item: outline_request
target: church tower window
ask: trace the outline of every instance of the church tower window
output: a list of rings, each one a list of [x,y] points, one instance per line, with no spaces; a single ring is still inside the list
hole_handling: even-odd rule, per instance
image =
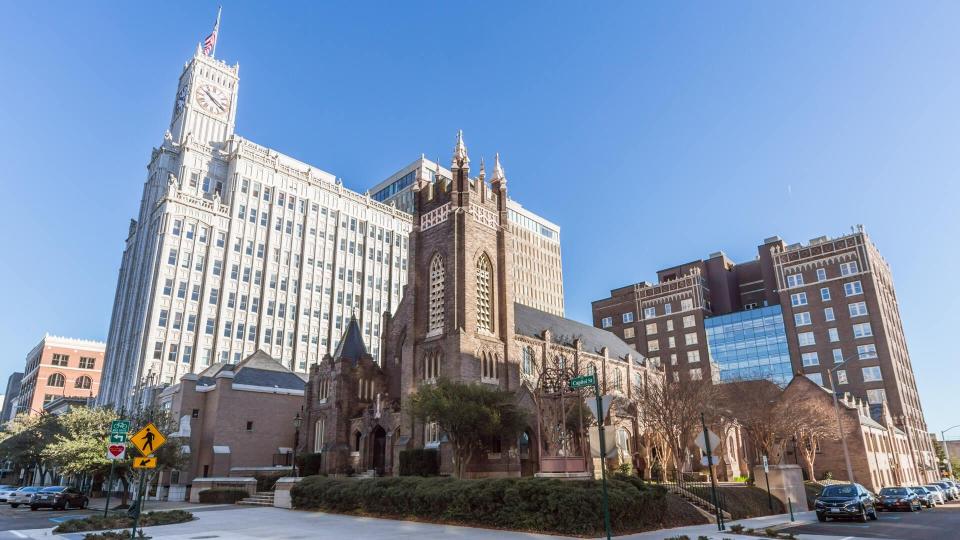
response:
[[[483,352],[481,355],[481,380],[484,382],[496,382],[498,379],[498,372],[499,356],[489,352]]]
[[[522,371],[524,375],[530,376],[533,374],[534,352],[532,347],[528,346],[523,348],[522,367]]]
[[[487,254],[482,254],[477,263],[476,306],[478,330],[489,332],[493,332],[493,316],[492,309],[493,287],[492,283],[493,275],[492,265]]]
[[[429,303],[428,335],[433,335],[442,333],[444,324],[444,288],[445,274],[442,257],[438,254],[432,258],[430,266]]]
[[[434,381],[439,377],[440,367],[440,363],[442,352],[438,350],[433,351],[427,351],[424,355],[424,380],[429,381]]]
[[[322,452],[324,443],[325,418],[320,418],[316,421],[315,428],[315,437],[314,452]]]

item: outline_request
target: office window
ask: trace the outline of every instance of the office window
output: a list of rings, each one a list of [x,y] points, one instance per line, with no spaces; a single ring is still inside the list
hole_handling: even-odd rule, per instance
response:
[[[845,370],[840,370],[836,371],[837,379],[838,384],[846,384],[848,383],[847,374]]]
[[[52,373],[47,379],[47,386],[52,387],[65,387],[65,378],[63,374],[59,373]]]
[[[798,341],[800,346],[808,346],[815,345],[815,338],[813,332],[803,332],[798,334]]]
[[[856,261],[852,261],[850,262],[840,264],[841,276],[846,276],[858,273],[858,265]]]
[[[801,292],[799,293],[795,293],[791,295],[791,306],[800,306],[807,305],[807,296],[805,292]]]
[[[602,328],[609,328],[613,326],[613,318],[611,317],[605,317],[601,319],[601,324]]]
[[[867,390],[867,399],[868,403],[873,404],[878,404],[882,403],[886,401],[886,395],[884,389],[874,389],[870,390]]]
[[[79,368],[84,369],[95,369],[95,358],[87,357],[80,357]]]
[[[163,327],[167,326],[168,316],[168,311],[164,309],[163,309],[161,310],[160,310],[158,322],[158,326]]]
[[[671,314],[672,312],[672,305],[671,303],[668,303],[664,304],[664,313],[667,314]]]
[[[827,307],[829,308],[824,308],[824,313],[825,321],[829,322],[835,320],[835,316],[834,311],[832,307]]]
[[[160,360],[162,356],[163,346],[163,342],[157,341],[156,343],[155,341],[155,346],[153,355],[153,359],[158,360]]]
[[[696,363],[700,362],[700,351],[696,350],[688,351],[686,354],[688,363]]]
[[[624,339],[631,339],[635,337],[635,331],[633,327],[626,327],[628,328],[624,328]]]
[[[864,316],[868,315],[868,311],[865,302],[860,302],[852,303],[848,305],[849,313],[851,318],[860,316]]]
[[[689,298],[685,299],[681,299],[681,310],[689,310],[693,309],[693,300]]]
[[[832,350],[832,355],[834,363],[841,363],[843,360],[843,354],[841,349],[837,348],[833,349]]]
[[[674,322],[671,318],[666,321],[666,331],[671,332],[674,330]]]
[[[177,253],[176,249],[170,249],[168,256],[168,265],[176,265],[177,259]]]
[[[802,274],[798,273],[796,274],[792,274],[787,276],[787,287],[790,288],[798,286],[802,286],[804,283]]]
[[[168,361],[175,362],[177,358],[179,350],[179,346],[176,344],[170,344],[168,352]]]
[[[165,279],[164,285],[162,290],[162,294],[165,296],[170,296],[172,293],[173,280],[168,278],[169,279]]]
[[[860,280],[856,281],[850,282],[844,284],[845,296],[852,296],[862,294],[862,286]]]
[[[659,349],[659,341],[657,340],[649,340],[647,343],[647,347],[648,351],[658,351]]]
[[[807,367],[812,366],[819,366],[818,352],[808,352],[806,353],[802,353],[802,362],[803,366]]]
[[[829,328],[828,331],[829,341],[832,342],[838,342],[839,340],[838,330],[835,328]]]
[[[821,282],[826,280],[827,278],[826,274],[826,270],[823,268],[819,268],[816,270],[817,280]]]
[[[870,323],[862,323],[853,325],[854,338],[860,338],[872,336],[872,328]]]
[[[218,297],[219,290],[216,288],[211,288],[209,296],[209,304],[217,304],[219,296]]]
[[[209,317],[206,321],[205,329],[205,333],[208,335],[212,335],[214,332],[214,319]]]
[[[795,326],[801,326],[808,325],[812,324],[812,320],[809,312],[802,312],[798,313],[795,313],[794,318],[795,316]]]
[[[882,381],[882,376],[881,371],[879,366],[871,366],[862,368],[862,373],[864,382]]]
[[[696,380],[694,381],[702,380],[702,370],[699,368],[694,368],[689,370],[689,376],[690,380]]]
[[[675,348],[676,346],[676,341],[674,336],[668,336],[668,348]]]
[[[682,318],[683,327],[685,328],[689,328],[695,326],[695,320],[696,320],[694,315],[687,315]]]
[[[625,323],[632,323],[634,320],[634,316],[633,312],[627,312],[622,314],[622,322]]]
[[[823,378],[821,373],[811,373],[809,374],[805,374],[805,376],[818,385],[823,386]]]
[[[868,359],[877,358],[876,344],[866,344],[864,345],[859,345],[857,348],[858,356],[860,360]]]
[[[644,308],[644,318],[652,318],[656,317],[656,308],[654,307],[646,307],[648,308]]]
[[[830,301],[831,299],[830,289],[826,287],[824,287],[820,289],[821,300],[824,301]]]
[[[182,220],[177,219],[173,221],[172,232],[173,236],[180,236],[181,232],[182,224]]]
[[[68,366],[69,360],[69,355],[60,354],[58,353],[53,353],[51,361],[51,365],[64,367]]]
[[[191,314],[188,316],[186,332],[192,332],[195,330],[196,324],[196,316],[195,314]]]
[[[650,335],[656,334],[658,330],[657,323],[649,323],[647,324],[646,325],[646,332],[649,336]]]
[[[685,345],[693,345],[698,343],[698,336],[696,332],[693,332],[684,334]]]

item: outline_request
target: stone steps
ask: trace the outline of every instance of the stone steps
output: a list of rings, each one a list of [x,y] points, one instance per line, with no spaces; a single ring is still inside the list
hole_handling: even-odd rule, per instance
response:
[[[270,491],[266,492],[257,492],[252,496],[238,501],[236,504],[252,506],[261,506],[272,507],[274,504],[274,492]]]

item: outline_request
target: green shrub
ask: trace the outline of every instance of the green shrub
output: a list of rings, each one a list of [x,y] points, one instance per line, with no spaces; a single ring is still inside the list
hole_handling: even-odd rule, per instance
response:
[[[274,488],[276,483],[279,478],[292,475],[292,471],[286,470],[281,471],[261,472],[255,473],[254,477],[257,481],[257,485],[256,489],[258,492],[265,491],[272,491]]]
[[[730,526],[731,533],[732,532],[738,534],[744,531],[744,526],[740,524],[735,524]]]
[[[101,515],[92,515],[83,519],[74,519],[63,522],[54,529],[54,533],[62,533],[131,528],[134,520],[124,514],[109,516],[105,518]],[[181,510],[173,510],[169,511],[156,511],[143,513],[140,517],[139,526],[154,526],[186,522],[193,520],[193,513]]]
[[[411,449],[401,451],[399,456],[400,476],[435,476],[439,474],[439,452],[435,449]]]
[[[828,471],[825,471],[822,476],[820,480],[832,480],[833,478],[832,472]]]
[[[297,464],[300,470],[300,476],[313,476],[319,474],[322,463],[322,453],[316,452],[318,453],[310,453],[299,455],[297,458]]]
[[[463,480],[448,478],[401,477],[354,480],[314,476],[306,478],[291,490],[294,508],[406,518],[420,518],[425,520],[510,529],[575,535],[596,534],[604,530],[600,482],[595,480],[571,481],[530,478]],[[615,479],[609,479],[608,486],[611,521],[619,532],[631,532],[661,528],[668,513],[666,493],[663,488]]]
[[[240,500],[245,499],[251,495],[245,490],[240,488],[214,488],[206,490],[200,492],[198,496],[200,503],[227,504],[233,504]]]
[[[619,473],[626,475],[632,475],[633,470],[633,466],[630,462],[625,462],[618,466],[616,470]]]
[[[767,528],[764,531],[765,535],[772,538],[777,538],[779,535],[777,531],[775,529],[771,528]]]

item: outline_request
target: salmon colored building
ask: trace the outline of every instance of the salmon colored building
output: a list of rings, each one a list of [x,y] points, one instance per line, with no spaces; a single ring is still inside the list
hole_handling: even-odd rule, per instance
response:
[[[44,405],[62,397],[74,397],[90,399],[91,404],[98,394],[106,344],[98,341],[69,338],[45,334],[42,340],[28,353],[21,383],[17,413],[40,414],[44,409]]]

